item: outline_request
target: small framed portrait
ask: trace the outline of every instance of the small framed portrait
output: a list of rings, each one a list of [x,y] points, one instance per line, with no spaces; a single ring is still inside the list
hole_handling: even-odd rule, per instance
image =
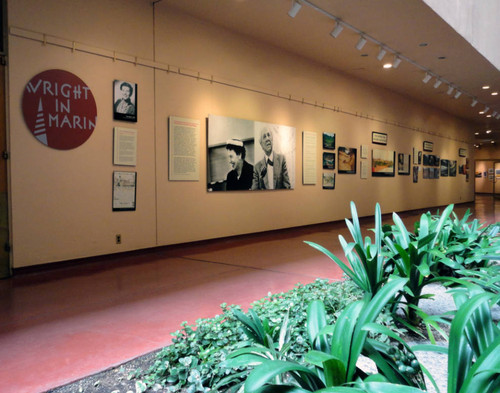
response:
[[[444,159],[440,161],[440,176],[443,177],[448,177],[449,173],[449,160],[445,159]]]
[[[459,156],[462,157],[466,157],[467,155],[467,149],[465,148],[459,148]]]
[[[456,177],[457,173],[457,161],[455,160],[450,160],[449,163],[449,176],[452,177]]]
[[[324,152],[323,155],[323,169],[335,169],[335,153]]]
[[[335,150],[336,146],[335,139],[335,133],[331,133],[325,132],[323,134],[323,149],[331,150]]]
[[[323,189],[335,189],[335,173],[331,172],[324,172],[322,178],[322,183]]]
[[[428,141],[424,141],[423,144],[423,150],[427,152],[432,152],[433,150],[433,142]]]
[[[338,173],[347,174],[356,174],[357,150],[356,148],[340,147],[338,149]]]
[[[115,80],[113,84],[113,119],[118,120],[132,122],[137,122],[137,84],[121,80]]]
[[[410,175],[410,154],[399,153],[398,156],[398,174],[401,175]]]

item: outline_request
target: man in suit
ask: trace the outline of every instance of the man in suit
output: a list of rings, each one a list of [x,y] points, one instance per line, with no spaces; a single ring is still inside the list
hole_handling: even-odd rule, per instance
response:
[[[285,157],[284,155],[273,151],[273,131],[268,127],[264,127],[261,131],[259,142],[264,152],[264,158],[255,164],[253,173],[252,190],[265,189],[290,189],[290,182]]]

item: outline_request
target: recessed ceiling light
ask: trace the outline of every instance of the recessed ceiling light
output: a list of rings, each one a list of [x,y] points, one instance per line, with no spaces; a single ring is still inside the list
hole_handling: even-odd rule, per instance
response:
[[[475,135],[479,135],[479,132],[475,132]]]
[[[383,65],[383,68],[387,69],[392,68],[392,64],[391,63],[387,63]]]
[[[484,111],[480,111],[479,114],[481,114],[481,115],[485,113]]]
[[[492,116],[493,115],[489,114],[485,117],[491,118]]]
[[[482,90],[483,88],[485,90],[490,88],[490,86],[489,85],[486,85],[482,86]]]
[[[487,130],[486,133],[488,134],[492,132],[492,130]]]
[[[498,95],[498,92],[494,91],[496,92],[492,92],[491,95],[495,96]]]

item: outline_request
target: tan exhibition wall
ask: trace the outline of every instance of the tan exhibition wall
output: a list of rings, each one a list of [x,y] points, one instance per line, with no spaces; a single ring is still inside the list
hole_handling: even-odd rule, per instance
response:
[[[337,146],[356,147],[367,145],[370,151],[375,147],[411,154],[414,147],[422,150],[423,141],[434,142],[433,154],[464,164],[466,159],[458,156],[458,148],[466,148],[472,165],[471,126],[447,114],[280,50],[179,13],[158,2],[154,10],[149,0],[90,0],[79,2],[47,0],[41,10],[37,0],[9,1],[9,118],[11,214],[14,268],[90,256],[338,220],[349,215],[349,201],[355,201],[361,216],[372,215],[376,201],[380,203],[384,212],[399,211],[473,200],[474,180],[467,182],[464,175],[436,180],[423,179],[420,171],[418,183],[413,183],[411,176],[360,179],[359,156],[356,175],[336,174],[336,190],[323,190],[321,183],[322,132],[335,132]],[[208,193],[206,183],[206,119],[209,114],[280,124],[296,128],[295,190]],[[20,103],[24,86],[36,73],[53,68],[68,70],[80,77],[92,90],[97,103],[98,119],[95,131],[87,142],[74,150],[58,151],[42,145],[30,133],[23,120]],[[170,115],[200,120],[200,181],[168,181],[168,143],[167,120]],[[112,121],[112,84],[115,79],[138,83],[138,123]],[[111,208],[112,188],[111,179],[113,170],[137,170],[137,211],[113,212]],[[118,126],[138,129],[137,166],[133,168],[113,166],[113,128]],[[302,185],[302,131],[318,133],[316,185]],[[371,144],[371,131],[387,133],[387,147]],[[115,244],[115,234],[122,234],[122,244]],[[291,100],[285,97],[305,98],[305,104]],[[336,111],[321,108],[323,104],[341,109]]]

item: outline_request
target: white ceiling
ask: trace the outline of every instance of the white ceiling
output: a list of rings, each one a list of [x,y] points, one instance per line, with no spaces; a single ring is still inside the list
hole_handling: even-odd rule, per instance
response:
[[[322,10],[341,19],[415,63],[456,86],[464,93],[458,98],[447,94],[448,84],[443,82],[438,88],[433,88],[435,77],[425,84],[421,81],[426,72],[404,59],[397,69],[382,69],[383,63],[393,60],[394,56],[387,54],[381,63],[376,58],[380,46],[369,41],[360,52],[355,47],[360,34],[346,27],[336,39],[329,35],[336,23],[330,17],[305,3],[294,19],[288,15],[293,0],[162,0],[162,2],[196,17],[287,50],[359,78],[431,105],[477,124],[476,132],[480,132],[476,139],[484,143],[493,138],[500,142],[500,120],[485,117],[495,111],[500,113],[500,95],[492,96],[491,91],[500,91],[500,71],[486,59],[421,0],[308,0]],[[477,97],[479,102],[475,107],[471,107],[472,97]],[[478,114],[486,106],[491,108],[487,114]],[[492,86],[488,91],[481,88],[485,85]],[[490,129],[494,131],[486,136],[485,131]]]

